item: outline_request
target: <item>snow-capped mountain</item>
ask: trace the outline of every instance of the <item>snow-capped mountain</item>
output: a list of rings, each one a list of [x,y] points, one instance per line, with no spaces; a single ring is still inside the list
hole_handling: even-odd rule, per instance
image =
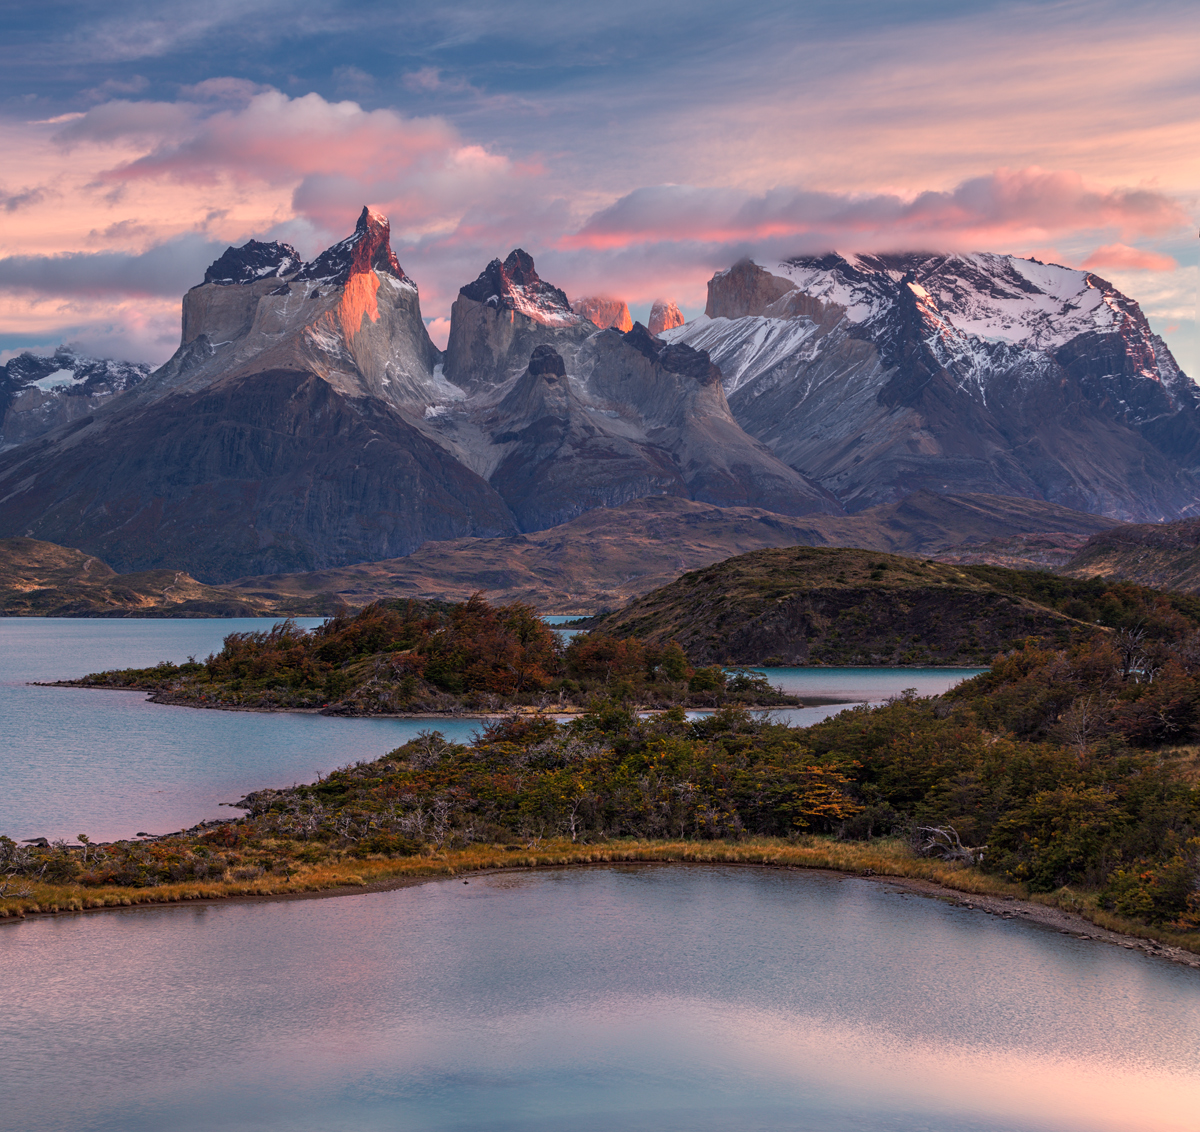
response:
[[[1154,520],[1190,513],[1200,502],[1200,395],[1133,301],[1092,273],[996,254],[805,256],[766,268],[744,261],[712,278],[705,315],[662,336],[707,350],[721,369],[731,408],[744,429],[853,510],[897,499],[914,490],[991,492],[1043,499],[1121,519]]]
[[[29,351],[12,359],[0,369],[0,451],[11,448],[87,416],[146,379],[152,368],[146,364],[86,357],[61,346],[53,355],[36,355]]]
[[[718,372],[703,351],[660,343],[638,325],[627,333],[603,329],[572,310],[564,292],[539,277],[531,256],[520,250],[490,264],[457,297],[445,363],[424,329],[416,287],[391,252],[387,219],[365,208],[353,234],[305,265],[289,245],[254,241],[226,251],[184,297],[182,343],[173,358],[106,409],[0,457],[0,531],[83,547],[123,570],[171,565],[210,581],[395,557],[432,540],[542,529],[594,508],[661,493],[720,504],[749,504],[791,514],[841,511],[839,503],[745,434],[732,418]]]

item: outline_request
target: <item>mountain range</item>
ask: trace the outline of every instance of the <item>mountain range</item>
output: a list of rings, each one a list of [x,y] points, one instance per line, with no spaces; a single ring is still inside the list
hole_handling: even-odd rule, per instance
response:
[[[1133,301],[1095,274],[1015,257],[980,253],[800,257],[766,269],[745,260],[711,279],[705,315],[663,336],[705,350],[720,369],[732,411],[745,430],[834,496],[850,511],[897,499],[914,490],[991,493],[1041,499],[1125,521],[1154,522],[1192,515],[1200,499],[1200,393]]]
[[[802,257],[767,268],[745,261],[713,276],[705,316],[685,323],[673,302],[655,302],[652,334],[613,299],[568,299],[520,248],[488,264],[455,298],[445,352],[427,334],[417,289],[392,252],[387,219],[365,207],[352,234],[307,263],[288,244],[252,241],[226,251],[183,298],[181,347],[160,369],[25,355],[7,364],[0,392],[0,536],[29,537],[80,548],[119,570],[181,569],[208,583],[404,557],[430,541],[510,538],[573,522],[587,512],[660,496],[795,518],[850,515],[909,497],[996,496],[1029,500],[1028,532],[1060,530],[1063,508],[1141,523],[1191,515],[1200,496],[1200,408],[1197,391],[1132,301],[1091,273],[993,254]]]

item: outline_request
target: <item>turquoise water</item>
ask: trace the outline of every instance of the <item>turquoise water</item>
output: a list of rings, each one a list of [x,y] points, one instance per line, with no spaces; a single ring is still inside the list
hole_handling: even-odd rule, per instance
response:
[[[230,632],[269,628],[275,621],[250,619],[121,620],[0,618],[0,832],[19,839],[38,836],[73,838],[81,831],[96,840],[175,831],[200,821],[242,813],[220,806],[262,786],[306,782],[347,763],[376,758],[425,730],[436,728],[452,739],[467,741],[480,727],[476,719],[440,720],[336,719],[312,714],[233,712],[155,705],[139,692],[27,687],[25,681],[78,677],[97,670],[200,658],[220,648],[223,637]],[[307,627],[321,619],[300,619]]]
[[[31,687],[25,682],[78,677],[97,670],[200,658],[218,649],[228,632],[268,628],[273,619],[144,620],[2,618],[0,630],[0,832],[19,839],[41,836],[72,839],[84,832],[94,840],[169,832],[237,812],[221,806],[259,787],[309,781],[342,765],[378,757],[425,730],[436,728],[455,741],[469,741],[480,725],[477,719],[432,720],[336,719],[307,714],[214,711],[150,704],[143,693]],[[924,694],[939,692],[976,670],[764,669],[772,682],[803,695],[842,695],[851,700],[875,701],[913,685]],[[798,725],[810,724],[840,707],[777,713],[780,718]],[[305,627],[321,619],[299,619]]]
[[[299,1132],[641,1130],[854,1132],[1195,1132],[1200,1091],[1200,971],[895,891],[869,881],[803,873],[725,868],[648,866],[478,877],[339,899],[126,911],[72,916],[0,928],[0,1046],[4,1051],[2,1127],[43,1132],[253,1130]]]

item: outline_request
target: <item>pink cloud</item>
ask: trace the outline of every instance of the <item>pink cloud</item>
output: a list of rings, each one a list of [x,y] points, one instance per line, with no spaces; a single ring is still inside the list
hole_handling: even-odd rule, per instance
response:
[[[1088,269],[1102,269],[1166,271],[1174,270],[1178,265],[1176,260],[1171,256],[1135,248],[1122,243],[1114,243],[1099,248],[1083,261],[1082,266]]]
[[[643,243],[673,241],[727,242],[817,238],[830,246],[918,246],[923,242],[962,244],[984,241],[1024,239],[1077,229],[1115,228],[1126,234],[1157,235],[1183,226],[1188,220],[1180,205],[1164,194],[1144,189],[1106,189],[1090,186],[1075,172],[1003,169],[965,181],[951,191],[927,191],[908,199],[895,194],[841,194],[780,187],[758,196],[717,189],[670,185],[638,189],[592,216],[578,231],[559,240],[561,248],[611,249]]]
[[[482,146],[467,144],[444,119],[407,117],[391,109],[365,110],[353,101],[331,102],[314,93],[294,98],[272,89],[252,93],[245,84],[213,79],[192,90],[197,95],[243,103],[231,106],[114,102],[95,109],[64,127],[60,134],[64,143],[105,142],[157,133],[146,153],[102,171],[98,181],[115,185],[160,181],[217,187],[227,183],[246,193],[256,185],[292,188],[294,208],[330,235],[339,233],[366,200],[389,206],[395,233],[414,235],[453,227],[474,200],[488,191],[503,191],[504,180],[527,175]]]

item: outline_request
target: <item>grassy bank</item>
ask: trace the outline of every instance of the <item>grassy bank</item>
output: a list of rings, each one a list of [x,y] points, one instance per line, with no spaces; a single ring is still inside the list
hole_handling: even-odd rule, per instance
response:
[[[141,887],[120,886],[86,887],[76,884],[27,883],[28,895],[5,898],[0,906],[0,920],[22,919],[27,916],[188,902],[341,893],[390,887],[405,883],[489,871],[611,864],[672,863],[753,865],[768,867],[829,870],[851,875],[916,879],[967,896],[1031,902],[1078,915],[1106,930],[1200,954],[1200,933],[1183,933],[1147,926],[1103,910],[1095,894],[1066,888],[1059,892],[1030,894],[1024,886],[1010,883],[972,868],[916,855],[904,839],[882,838],[867,842],[849,842],[811,834],[797,839],[753,838],[738,841],[624,840],[587,845],[557,839],[520,847],[484,845],[397,858],[379,855],[361,858],[351,856],[246,879],[218,879]],[[267,845],[266,853],[285,848]]]

